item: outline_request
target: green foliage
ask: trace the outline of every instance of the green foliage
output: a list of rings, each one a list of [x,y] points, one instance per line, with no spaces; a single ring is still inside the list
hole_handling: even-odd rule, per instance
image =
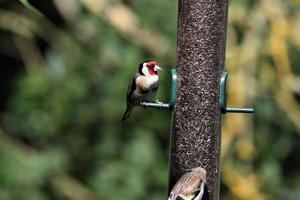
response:
[[[175,64],[177,2],[153,0],[75,1],[48,1],[45,5],[53,2],[64,23],[55,25],[51,16],[32,13],[35,9],[25,0],[20,0],[22,7],[16,2],[11,3],[7,11],[0,11],[0,29],[9,32],[11,42],[8,46],[18,50],[15,56],[23,64],[24,72],[11,82],[13,86],[6,106],[0,117],[0,200],[95,199],[132,200],[136,199],[157,200],[165,198],[167,193],[170,120],[170,111],[136,108],[127,122],[121,124],[121,118],[125,108],[127,84],[140,62],[145,59],[156,59],[163,69],[158,99],[164,101],[168,99],[169,71]],[[250,0],[236,1],[230,1],[229,12],[227,67],[231,80],[238,80],[240,84],[230,83],[230,98],[235,104],[255,104],[247,99],[256,98],[256,112],[253,118],[249,116],[229,114],[224,117],[222,174],[221,181],[221,199],[288,199],[295,200],[300,198],[299,150],[300,117],[299,100],[299,51],[300,41],[296,34],[299,30],[299,1],[282,2],[278,0],[262,2]],[[258,97],[245,92],[249,89],[250,84]],[[118,10],[113,16],[109,15],[114,9]],[[151,35],[145,35],[144,30],[151,31]],[[53,9],[49,7],[49,13],[55,13]],[[9,18],[13,23],[8,23],[4,20]]]
[[[41,13],[34,7],[27,1],[29,0],[19,0],[20,3],[28,9],[35,13],[36,14],[40,15]]]
[[[2,152],[0,156],[0,181],[2,185],[0,193],[0,199],[77,199],[90,199],[79,197],[82,191],[87,191],[98,199],[159,199],[166,194],[167,181],[168,141],[170,119],[168,110],[159,112],[140,108],[136,108],[128,122],[121,124],[121,118],[125,109],[127,84],[140,62],[145,59],[149,58],[149,52],[143,50],[124,37],[106,22],[90,13],[83,11],[77,14],[77,19],[73,22],[68,22],[71,30],[61,30],[53,25],[45,18],[29,19],[40,28],[51,29],[51,35],[47,34],[41,36],[50,44],[44,54],[44,62],[21,76],[15,84],[14,94],[10,99],[7,111],[3,114],[1,123],[7,140],[1,143]],[[57,185],[55,178],[61,174],[72,176],[80,186],[79,190],[74,192],[74,197],[66,192],[66,189],[60,187],[68,185],[68,179],[62,179],[66,184]],[[168,97],[168,80],[164,79],[159,96],[163,99]],[[163,77],[168,77],[169,66],[164,66],[166,73]],[[159,63],[169,62],[167,58],[162,58]],[[175,22],[176,8],[171,16]],[[174,44],[176,38],[169,38]],[[175,23],[171,32],[175,33]],[[11,142],[8,149],[6,142]]]

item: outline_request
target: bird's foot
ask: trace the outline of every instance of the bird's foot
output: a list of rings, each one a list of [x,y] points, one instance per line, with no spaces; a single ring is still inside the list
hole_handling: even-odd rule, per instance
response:
[[[146,105],[145,107],[146,102],[145,101],[141,101],[143,102],[140,102],[140,105],[145,109],[146,109]]]
[[[161,105],[164,103],[156,99],[156,101],[154,101],[158,104],[162,104]]]

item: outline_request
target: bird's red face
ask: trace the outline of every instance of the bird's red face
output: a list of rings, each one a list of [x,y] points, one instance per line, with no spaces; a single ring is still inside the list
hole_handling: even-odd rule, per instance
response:
[[[148,70],[148,73],[151,75],[155,75],[159,72],[157,71],[162,71],[162,70],[157,64],[155,61],[147,61],[146,64],[145,64]]]

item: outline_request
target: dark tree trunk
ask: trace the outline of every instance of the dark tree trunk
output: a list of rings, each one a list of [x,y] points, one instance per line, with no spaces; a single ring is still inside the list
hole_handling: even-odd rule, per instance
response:
[[[224,65],[227,18],[227,0],[179,0],[177,51],[177,98],[172,117],[172,130],[170,159],[169,192],[182,174],[188,169],[200,166],[206,169],[208,182],[206,186],[207,190],[203,199],[216,200],[219,198],[219,190],[220,168],[221,113],[219,106],[219,87],[221,71]]]

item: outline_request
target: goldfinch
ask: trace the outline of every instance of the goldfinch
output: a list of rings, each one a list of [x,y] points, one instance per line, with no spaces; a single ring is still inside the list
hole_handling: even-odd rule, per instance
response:
[[[126,120],[129,117],[134,106],[138,105],[143,102],[153,102],[157,92],[159,84],[159,81],[158,72],[163,70],[157,65],[157,62],[151,60],[147,60],[139,64],[138,70],[137,71],[135,75],[130,82],[128,87],[127,96],[127,107],[122,119],[122,121]]]
[[[206,183],[206,171],[202,167],[198,167],[193,169],[191,170],[193,171],[184,174],[177,182],[174,186],[169,196],[168,200],[176,200],[180,199],[185,200],[201,200],[204,192],[204,187]]]

